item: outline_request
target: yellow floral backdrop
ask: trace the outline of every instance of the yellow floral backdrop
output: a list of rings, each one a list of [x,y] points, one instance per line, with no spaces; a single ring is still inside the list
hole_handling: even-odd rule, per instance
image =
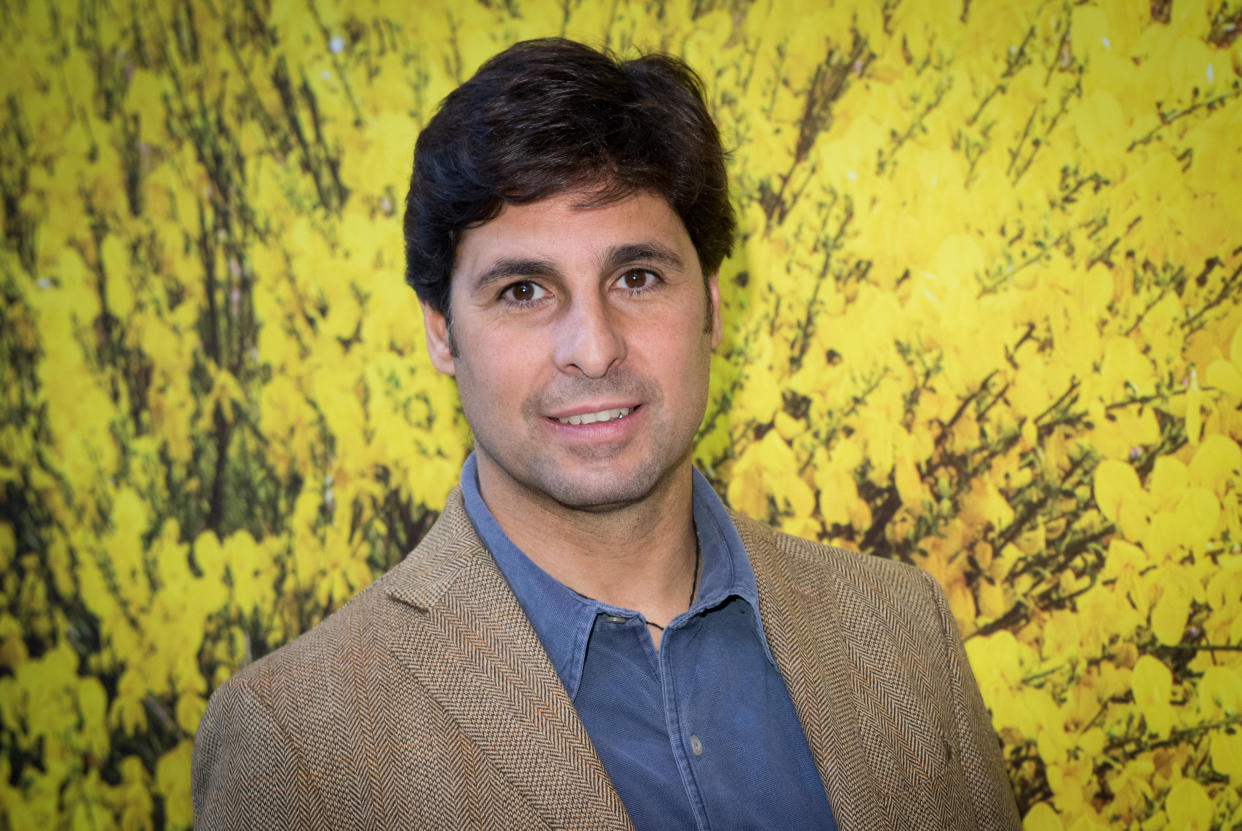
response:
[[[636,47],[681,53],[702,73],[728,145],[743,235],[721,274],[727,325],[696,460],[732,506],[793,532],[921,565],[945,585],[1003,747],[1018,803],[1028,829],[1242,827],[1242,10],[1240,0],[951,0],[648,0],[471,0],[334,3],[329,0],[0,0],[0,348],[4,354],[0,401],[0,824],[12,828],[187,828],[192,737],[208,694],[240,666],[305,630],[404,554],[428,526],[456,478],[467,438],[452,386],[427,363],[415,295],[402,282],[401,208],[414,138],[441,98],[487,57],[515,40],[561,33],[627,54]]]

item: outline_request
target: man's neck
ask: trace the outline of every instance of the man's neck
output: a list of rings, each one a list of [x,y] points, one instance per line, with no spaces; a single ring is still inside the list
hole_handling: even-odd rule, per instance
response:
[[[577,510],[534,495],[482,460],[478,467],[480,493],[490,512],[509,539],[548,574],[577,593],[608,604],[641,612],[647,619],[662,626],[688,608],[696,567],[696,538],[693,517],[693,472],[688,462],[663,480],[642,500],[604,511]]]

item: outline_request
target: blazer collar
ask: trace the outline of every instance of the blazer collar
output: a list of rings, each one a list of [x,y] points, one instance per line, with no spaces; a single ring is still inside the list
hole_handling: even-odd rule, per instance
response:
[[[410,607],[408,614],[399,614],[389,636],[392,653],[456,722],[465,737],[521,791],[552,828],[633,829],[624,808],[595,751],[573,705],[512,592],[468,519],[458,487],[449,494],[444,512],[415,550],[383,578],[388,596]]]
[[[450,492],[444,511],[416,549],[382,579],[388,595],[410,611],[397,617],[389,637],[391,651],[456,722],[464,735],[521,791],[554,828],[633,829],[629,819],[562,684],[513,593],[468,519],[459,488]],[[731,514],[754,570],[764,631],[806,737],[839,828],[874,828],[888,825],[879,811],[879,788],[860,751],[866,744],[861,733],[833,584],[821,569],[800,569],[777,549],[771,527]]]
[[[759,589],[760,612],[770,647],[794,705],[839,828],[881,828],[890,825],[879,811],[879,789],[861,751],[866,742],[861,730],[846,650],[847,635],[840,624],[835,585],[824,568],[799,569],[794,557],[776,549],[773,528],[733,514],[734,522],[750,557]]]

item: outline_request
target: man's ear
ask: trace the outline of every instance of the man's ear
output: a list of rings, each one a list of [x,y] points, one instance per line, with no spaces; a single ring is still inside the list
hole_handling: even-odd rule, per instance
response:
[[[722,338],[722,324],[720,308],[720,297],[718,283],[718,272],[714,272],[707,277],[708,297],[709,302],[711,347],[713,351],[719,344]]]
[[[426,343],[433,366],[446,375],[455,376],[454,350],[448,322],[444,314],[435,310],[426,302],[421,302]]]

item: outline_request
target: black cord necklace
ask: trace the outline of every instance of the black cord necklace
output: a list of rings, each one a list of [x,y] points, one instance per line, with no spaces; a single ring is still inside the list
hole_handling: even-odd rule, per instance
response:
[[[696,529],[695,538],[696,542],[694,571],[688,606],[693,605],[694,600],[697,590],[697,582],[699,574],[701,555],[700,544]],[[656,623],[651,621],[646,621],[646,625],[653,627],[660,631],[664,631],[665,626]]]

